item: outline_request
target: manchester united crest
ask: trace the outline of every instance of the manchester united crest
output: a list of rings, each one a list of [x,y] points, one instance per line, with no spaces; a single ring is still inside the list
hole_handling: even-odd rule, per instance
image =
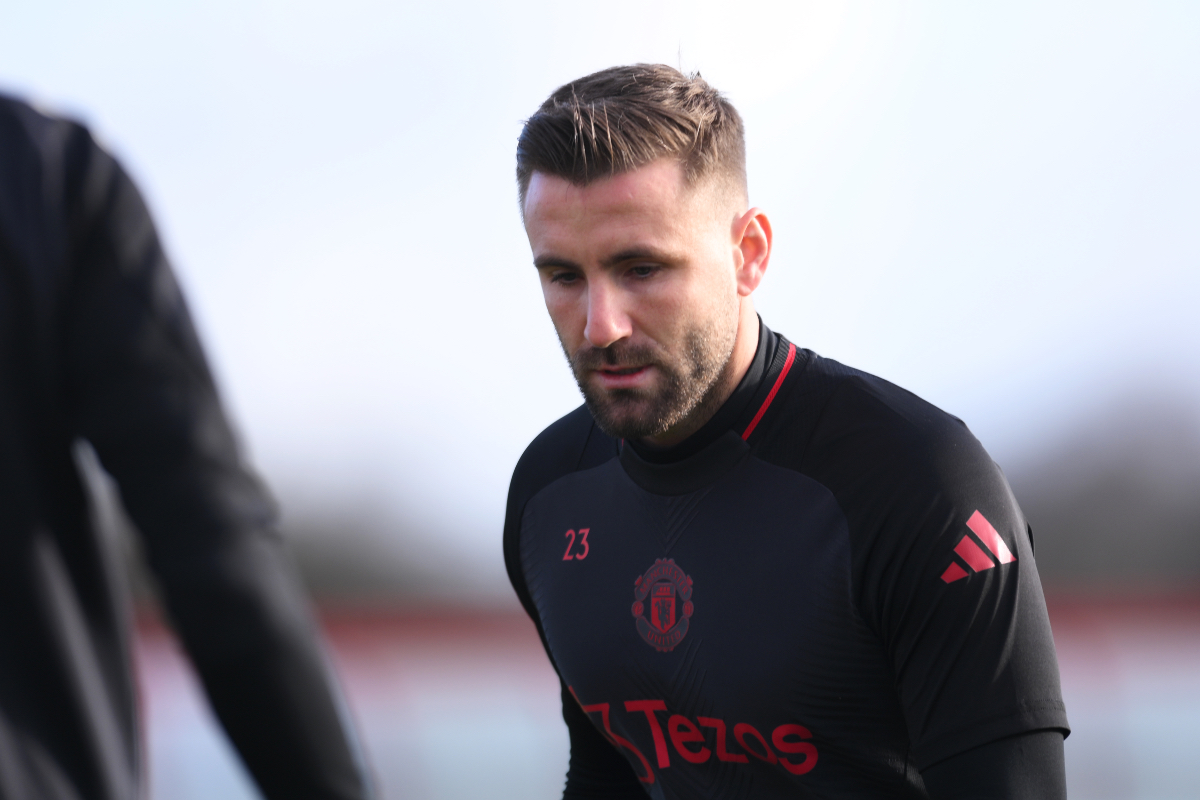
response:
[[[645,641],[660,652],[669,652],[677,646],[687,633],[694,608],[692,601],[692,579],[683,572],[672,559],[656,559],[654,565],[642,576],[635,581],[635,601],[631,607],[638,632]],[[649,614],[647,619],[647,598],[649,598]]]

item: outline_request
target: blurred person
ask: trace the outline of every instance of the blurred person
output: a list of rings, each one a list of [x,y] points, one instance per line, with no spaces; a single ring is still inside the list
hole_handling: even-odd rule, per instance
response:
[[[119,165],[80,124],[46,115],[13,98],[0,97],[0,797],[9,800],[131,800],[145,796],[130,649],[129,613],[113,547],[94,529],[72,449],[85,440],[115,479],[125,505],[140,532],[167,611],[196,668],[217,715],[266,798],[368,798],[364,765],[304,595],[274,525],[275,511],[264,487],[242,461],[180,292],[139,192]]]
[[[748,203],[742,121],[733,106],[702,79],[659,65],[611,68],[563,85],[525,123],[516,152],[522,216],[549,314],[586,403],[541,432],[521,457],[511,481],[503,548],[511,580],[562,681],[563,713],[572,742],[564,797],[729,797],[1064,798],[1066,720],[1055,653],[1028,527],[999,469],[962,422],[888,382],[799,348],[761,322],[751,301],[768,265],[773,233],[766,214]]]

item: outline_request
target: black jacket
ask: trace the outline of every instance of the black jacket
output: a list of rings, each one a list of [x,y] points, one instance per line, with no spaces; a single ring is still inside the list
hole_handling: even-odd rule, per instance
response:
[[[86,440],[119,486],[122,500],[139,530],[167,609],[204,683],[214,709],[262,790],[269,798],[359,798],[367,795],[364,771],[303,594],[273,526],[275,511],[262,485],[243,464],[185,305],[139,192],[121,168],[79,124],[42,115],[23,103],[0,96],[0,799],[108,800],[141,797],[142,769],[130,659],[129,614],[111,547],[90,524],[86,495],[71,451]]]

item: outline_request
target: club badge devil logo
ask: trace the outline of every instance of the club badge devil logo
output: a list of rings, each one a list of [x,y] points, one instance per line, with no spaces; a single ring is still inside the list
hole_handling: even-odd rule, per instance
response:
[[[635,601],[631,607],[638,632],[645,641],[660,652],[669,652],[677,646],[687,633],[694,608],[692,601],[692,579],[683,572],[672,559],[656,559],[654,565],[642,576],[636,580],[634,589]],[[649,599],[649,620],[645,614],[647,596]]]

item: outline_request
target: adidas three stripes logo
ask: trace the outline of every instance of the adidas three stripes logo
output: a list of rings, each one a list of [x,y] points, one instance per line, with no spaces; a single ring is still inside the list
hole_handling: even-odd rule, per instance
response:
[[[1005,564],[1017,560],[995,529],[977,509],[966,523],[968,527],[989,552],[985,552],[969,534],[965,534],[955,547],[954,552],[967,566],[973,572],[982,572],[999,564]],[[941,579],[948,584],[967,577],[971,574],[955,560],[941,575]]]

